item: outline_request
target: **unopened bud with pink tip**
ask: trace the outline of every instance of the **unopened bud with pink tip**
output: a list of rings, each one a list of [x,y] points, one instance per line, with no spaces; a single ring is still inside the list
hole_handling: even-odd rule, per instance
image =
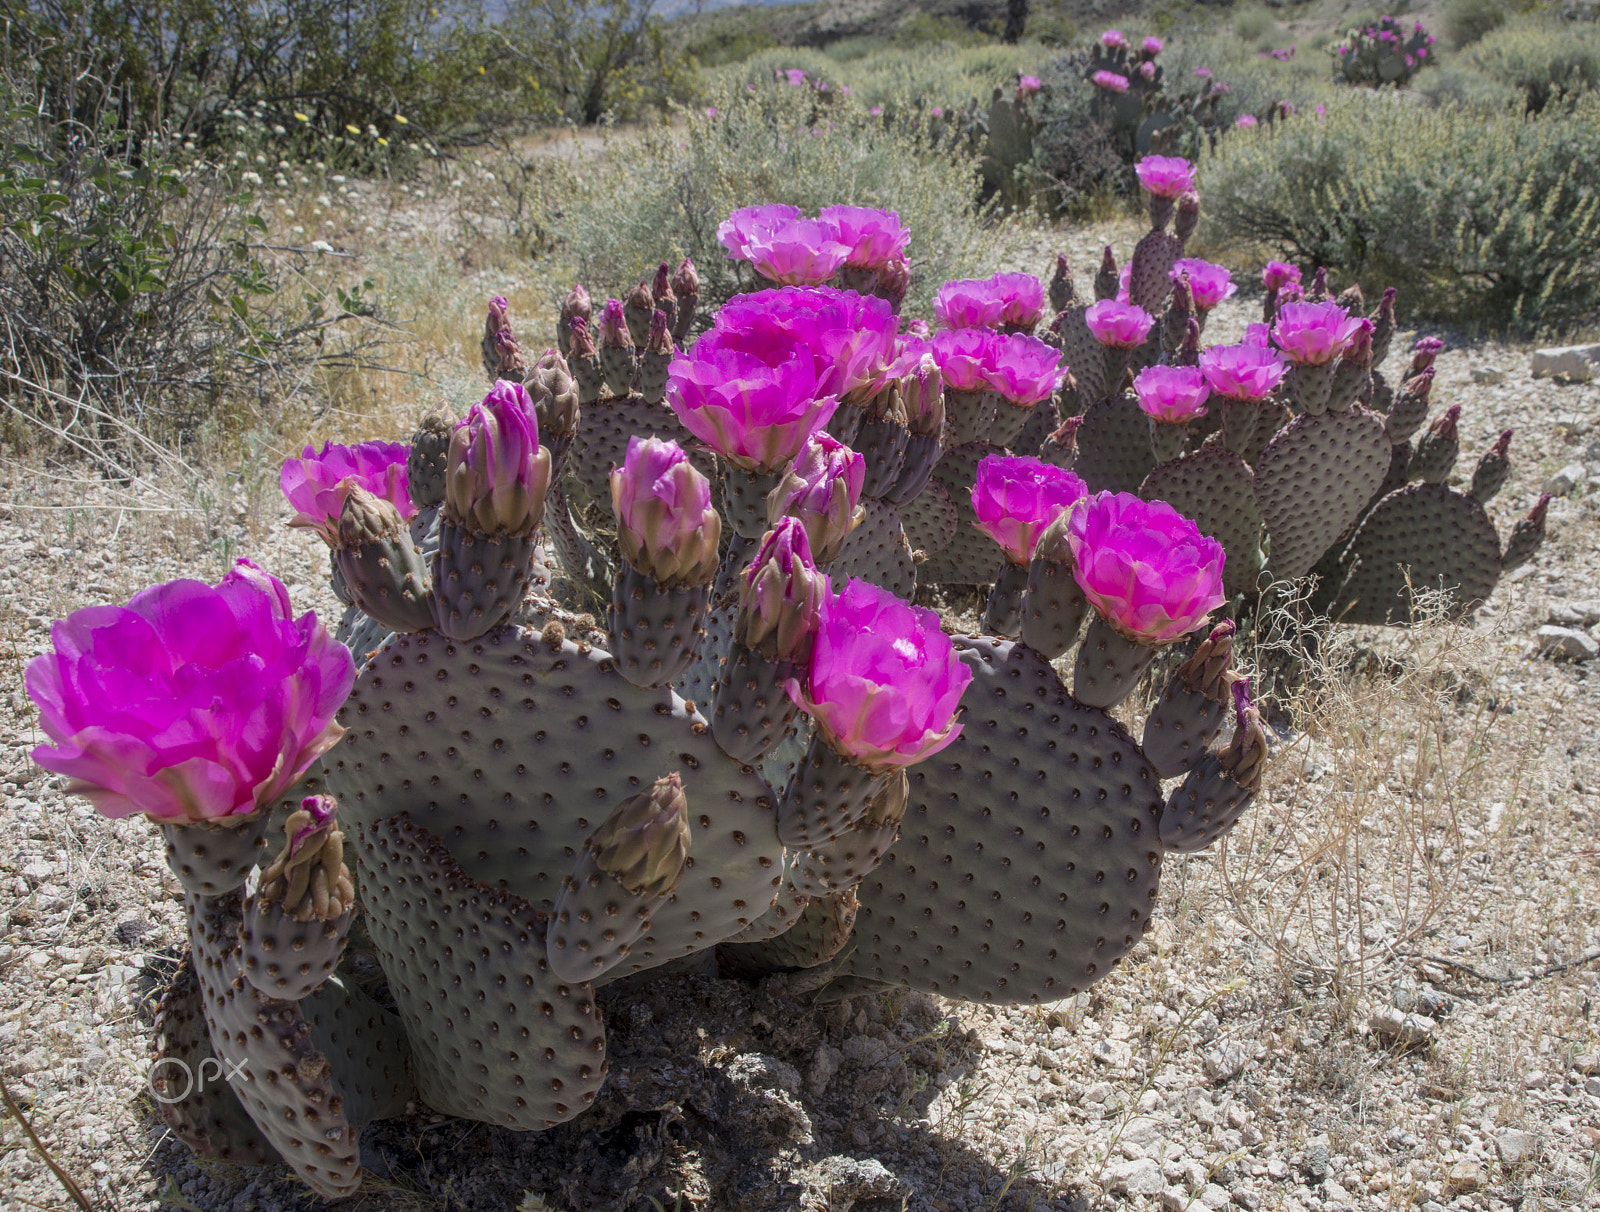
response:
[[[1186,242],[1193,234],[1197,227],[1200,215],[1200,197],[1195,191],[1191,190],[1181,194],[1177,201],[1176,217],[1174,223],[1174,234],[1180,242]]]
[[[1119,269],[1111,245],[1105,245],[1102,260],[1094,280],[1094,289],[1097,300],[1105,300],[1114,299],[1117,295],[1120,283]]]
[[[588,322],[583,316],[573,316],[568,324],[569,336],[566,349],[562,351],[566,356],[576,358],[596,358],[597,351]]]
[[[1508,573],[1525,564],[1537,551],[1542,544],[1545,534],[1547,509],[1553,495],[1549,493],[1543,493],[1526,517],[1516,523],[1507,541],[1502,559],[1502,572]]]
[[[1248,677],[1239,676],[1232,684],[1231,688],[1236,721],[1234,735],[1229,745],[1218,756],[1221,771],[1235,782],[1247,793],[1253,794],[1259,789],[1268,754],[1268,745],[1258,709],[1250,698]]]
[[[1371,317],[1374,327],[1372,342],[1372,366],[1378,366],[1385,360],[1397,326],[1395,310],[1397,291],[1395,287],[1389,287],[1384,290],[1377,308]]]
[[[1444,341],[1435,337],[1425,337],[1418,340],[1414,348],[1412,360],[1408,369],[1408,377],[1417,375],[1433,367],[1438,353],[1443,349]]]
[[[625,318],[623,304],[619,299],[606,299],[599,322],[599,329],[602,348],[631,348],[634,344]]]
[[[588,293],[581,283],[575,283],[560,305],[557,329],[558,345],[564,356],[571,356],[571,344],[574,320],[581,320],[586,324],[592,320],[592,301]]]
[[[739,612],[735,626],[735,637],[741,644],[773,661],[809,662],[823,602],[831,595],[830,579],[815,567],[805,529],[797,518],[781,518],[767,533],[755,557],[741,579]]]
[[[1445,484],[1459,454],[1458,422],[1461,409],[1459,404],[1451,405],[1441,417],[1437,418],[1419,440],[1409,468],[1410,477],[1432,484]]]
[[[447,460],[445,510],[450,520],[483,534],[530,535],[542,517],[546,493],[551,479],[550,453],[539,446],[533,403],[523,385],[502,381],[454,428]]]
[[[768,520],[772,525],[785,516],[797,518],[804,527],[816,562],[825,564],[836,558],[845,539],[861,520],[864,508],[859,505],[865,477],[865,458],[825,432],[819,432],[810,436],[794,463],[768,497]]]
[[[721,520],[711,501],[710,481],[690,463],[686,454],[674,441],[631,436],[623,465],[610,473],[610,490],[618,528],[618,547],[630,564],[665,589],[704,584],[713,578],[717,567]]]
[[[1481,505],[1487,505],[1500,490],[1509,476],[1511,468],[1508,455],[1509,447],[1514,431],[1508,428],[1501,433],[1489,450],[1485,452],[1474,470],[1468,494]]]

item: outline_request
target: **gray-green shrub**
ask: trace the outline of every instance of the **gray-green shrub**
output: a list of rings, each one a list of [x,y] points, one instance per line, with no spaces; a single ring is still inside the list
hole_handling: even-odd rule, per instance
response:
[[[1519,90],[1529,111],[1541,112],[1552,100],[1560,96],[1593,89],[1600,85],[1600,27],[1590,23],[1566,22],[1530,17],[1509,22],[1464,51],[1457,62],[1495,82]]]
[[[1508,7],[1504,0],[1449,0],[1445,8],[1445,29],[1453,47],[1460,49],[1476,42],[1505,23],[1508,15]]]
[[[1400,95],[1359,90],[1329,102],[1325,116],[1309,115],[1224,139],[1202,165],[1207,237],[1213,244],[1248,244],[1309,266],[1322,265],[1371,291],[1392,284],[1402,288],[1408,315],[1523,334],[1559,331],[1591,323],[1600,307],[1600,93],[1584,93],[1559,113],[1535,114],[1452,105],[1432,108]]]

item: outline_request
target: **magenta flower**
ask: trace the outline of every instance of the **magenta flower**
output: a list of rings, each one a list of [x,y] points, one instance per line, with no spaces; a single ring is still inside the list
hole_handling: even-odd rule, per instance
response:
[[[1039,78],[1035,76],[1023,75],[1018,79],[1017,92],[1018,97],[1024,97],[1039,92],[1042,86]]]
[[[1264,323],[1251,323],[1247,325],[1242,345],[1253,346],[1269,349],[1272,345],[1269,326]]]
[[[930,115],[935,118],[942,117],[944,112],[942,107],[935,106],[930,109]],[[912,125],[916,125],[914,121]]]
[[[1182,273],[1189,273],[1189,283],[1196,307],[1205,311],[1209,311],[1237,292],[1237,286],[1231,282],[1231,273],[1225,268],[1196,258],[1183,258],[1174,262],[1170,275],[1175,282]]]
[[[819,221],[832,224],[836,230],[838,240],[849,248],[846,264],[872,270],[902,258],[911,236],[894,211],[862,207],[834,205],[820,211]]]
[[[1207,414],[1206,401],[1211,393],[1200,368],[1156,365],[1143,370],[1134,378],[1133,385],[1141,409],[1150,417],[1160,422],[1182,424]]]
[[[1213,73],[1209,68],[1203,67],[1197,67],[1194,71],[1194,75],[1198,78],[1209,80],[1213,77]]]
[[[873,116],[881,116],[883,112],[883,108],[880,106],[872,106],[869,112]]]
[[[1061,351],[1028,334],[998,334],[988,347],[990,360],[985,371],[989,385],[1005,399],[1018,406],[1031,407],[1054,393],[1059,386],[1066,372],[1061,363]]]
[[[1156,70],[1154,62],[1146,61],[1139,64],[1139,74],[1144,80],[1149,81],[1154,79]]]
[[[817,396],[842,396],[872,381],[877,369],[893,359],[898,322],[891,304],[880,298],[826,287],[804,288],[788,287],[734,297],[719,311],[713,323],[721,342],[730,348],[764,350],[776,341],[802,347],[813,355]]]
[[[1236,126],[1242,128],[1251,128],[1258,125],[1258,119],[1249,113],[1240,115],[1236,121]]]
[[[1356,337],[1361,328],[1362,320],[1348,316],[1346,310],[1335,303],[1315,303],[1291,302],[1279,307],[1272,333],[1275,343],[1289,361],[1306,365],[1323,365],[1335,360]]]
[[[845,263],[851,252],[850,246],[837,238],[838,230],[832,223],[802,218],[777,221],[769,226],[753,227],[747,231],[744,257],[761,276],[781,285],[800,286],[818,286],[830,280]]]
[[[1116,300],[1100,300],[1086,309],[1085,319],[1092,334],[1101,345],[1113,348],[1130,349],[1140,346],[1146,338],[1155,320],[1143,309],[1130,303]]]
[[[859,520],[857,510],[865,480],[865,458],[823,431],[811,436],[769,499],[769,520],[773,523],[786,516],[798,519],[805,528],[811,551],[819,562],[827,563],[836,557],[842,543]]]
[[[837,397],[818,393],[816,360],[811,350],[780,333],[754,334],[736,346],[725,332],[714,330],[701,336],[690,350],[674,359],[668,370],[667,402],[687,429],[736,465],[753,472],[777,472],[791,462],[811,434],[825,425],[837,406]]]
[[[999,544],[1013,563],[1027,565],[1033,558],[1040,536],[1065,510],[1089,493],[1079,476],[1031,457],[988,455],[979,462],[970,498],[976,517],[975,526]]]
[[[52,627],[53,650],[29,662],[24,680],[51,743],[35,747],[31,756],[40,767],[72,778],[67,790],[85,796],[102,815],[115,819],[141,812],[160,822],[190,823],[248,814],[278,799],[344,731],[332,719],[350,691],[355,671],[348,650],[332,639],[311,611],[294,620],[284,585],[244,559],[215,588],[194,580],[179,580],[144,590],[123,607],[95,605],[75,612]]]
[[[1184,193],[1194,189],[1194,169],[1190,162],[1180,157],[1149,155],[1141,159],[1135,166],[1136,174],[1142,187],[1154,196],[1171,199],[1175,199]]]
[[[1020,329],[1032,329],[1044,314],[1046,303],[1046,287],[1037,277],[1026,273],[997,273],[989,279],[990,287],[1001,302],[1000,325]]]
[[[1221,582],[1225,555],[1218,540],[1201,535],[1195,523],[1162,501],[1147,502],[1132,494],[1101,492],[1074,508],[1068,517],[1067,540],[1074,558],[1074,576],[1092,606],[1117,632],[1137,642],[1158,646],[1174,642],[1203,624],[1210,613],[1226,601]]]
[[[1160,38],[1153,36],[1148,36],[1143,39],[1142,46],[1144,52],[1151,56],[1158,55],[1164,48],[1164,43]]]
[[[719,112],[716,107],[707,106],[704,111],[707,118],[715,118]]]
[[[1218,395],[1242,401],[1263,400],[1281,380],[1288,369],[1277,352],[1269,346],[1250,344],[1229,346],[1212,346],[1200,354],[1199,367],[1210,389]]]
[[[1107,70],[1098,70],[1093,75],[1092,80],[1095,85],[1110,92],[1121,94],[1127,91],[1129,83],[1126,77]]]
[[[551,477],[550,453],[539,446],[536,416],[532,400],[522,384],[500,380],[454,429],[447,458],[445,503],[447,514],[481,533],[530,533],[542,516],[544,501]]]
[[[751,234],[759,230],[764,231],[779,223],[801,217],[799,210],[791,206],[774,204],[747,207],[735,210],[718,226],[717,237],[731,259],[749,260],[748,245]]]
[[[618,544],[631,565],[665,587],[704,582],[717,568],[721,522],[712,502],[709,480],[693,466],[676,441],[630,436],[623,466],[610,472],[610,491],[618,528]]]
[[[940,286],[935,298],[935,318],[944,329],[984,328],[996,328],[1000,325],[1004,303],[992,288],[992,280],[972,280],[949,280]]]
[[[1129,45],[1127,39],[1121,31],[1114,29],[1108,29],[1101,34],[1099,40],[1104,47],[1108,50],[1126,49]]]
[[[996,343],[1001,339],[999,334],[983,327],[942,330],[932,338],[931,349],[947,388],[963,391],[982,391],[990,388],[990,371],[997,361]]]
[[[805,72],[800,69],[787,69],[783,72],[787,79],[787,83],[792,86],[802,86],[806,81],[807,77]]]
[[[913,606],[864,580],[851,580],[841,593],[825,602],[811,662],[808,688],[791,678],[786,687],[790,698],[811,716],[816,727],[836,749],[871,769],[906,767],[935,754],[953,742],[962,731],[954,716],[972,674],[957,656],[934,611]]]
[[[331,546],[336,537],[338,519],[348,484],[356,485],[395,505],[404,520],[417,513],[409,498],[406,467],[410,447],[403,443],[365,442],[351,447],[325,443],[320,452],[306,445],[301,456],[286,459],[280,471],[280,488],[296,514],[289,525],[316,530]]]
[[[1265,288],[1270,291],[1277,291],[1290,284],[1299,284],[1302,280],[1301,271],[1293,265],[1279,261],[1271,261],[1262,270],[1262,281]]]

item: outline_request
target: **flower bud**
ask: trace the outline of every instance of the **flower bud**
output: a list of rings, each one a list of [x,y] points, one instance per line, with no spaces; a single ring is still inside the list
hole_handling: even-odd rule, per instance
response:
[[[1176,669],[1174,676],[1180,679],[1191,692],[1203,694],[1217,702],[1226,702],[1227,690],[1227,676],[1232,662],[1233,642],[1238,628],[1232,620],[1225,619],[1216,625],[1208,637],[1198,643],[1193,654]]]
[[[592,334],[584,317],[575,315],[570,321],[570,345],[569,356],[576,358],[593,358],[597,356]]]
[[[1120,275],[1111,245],[1107,245],[1104,249],[1102,262],[1094,280],[1094,287],[1097,300],[1110,300],[1116,297],[1120,283]]]
[[[1221,770],[1249,794],[1259,790],[1268,752],[1267,740],[1260,721],[1259,711],[1249,697],[1249,680],[1241,675],[1232,684],[1231,690],[1236,714],[1236,728],[1230,744],[1218,757]]]
[[[572,289],[563,300],[560,310],[560,319],[563,325],[570,328],[570,321],[575,318],[581,318],[587,323],[592,317],[592,301],[587,291],[581,283],[575,283]]]
[[[667,262],[661,262],[658,266],[656,273],[650,287],[652,302],[655,308],[662,308],[664,304],[676,301],[670,282],[670,270]]]
[[[1197,193],[1191,190],[1180,196],[1177,203],[1177,213],[1174,225],[1174,234],[1180,242],[1185,242],[1192,236],[1197,226],[1200,214],[1200,200]]]
[[[672,277],[671,285],[674,294],[680,298],[697,298],[700,292],[700,277],[690,258],[685,257]]]
[[[652,578],[664,589],[703,584],[716,575],[721,519],[712,505],[710,485],[675,442],[648,437],[630,436],[623,466],[610,472],[611,497],[618,524],[618,544],[623,554],[634,567]]]
[[[652,314],[646,348],[646,352],[669,357],[676,353],[670,330],[670,318],[666,310],[659,308]]]
[[[1048,287],[1048,298],[1052,310],[1058,313],[1071,307],[1075,296],[1075,286],[1068,253],[1057,253],[1054,273]]]
[[[452,436],[448,461],[445,506],[451,520],[484,534],[500,533],[527,534],[533,531],[541,518],[552,473],[549,452],[540,448],[530,396],[522,385],[500,381],[456,428]]]
[[[806,530],[810,549],[819,563],[827,563],[836,557],[842,544],[864,515],[859,502],[865,479],[865,458],[824,432],[813,433],[786,474],[767,499],[769,525],[786,516],[797,518]]]
[[[768,531],[755,558],[742,577],[739,614],[735,626],[736,639],[747,648],[758,651],[772,661],[809,662],[823,601],[832,593],[829,578],[814,566],[805,530],[797,518],[782,518]]]
[[[938,364],[932,353],[923,356],[913,372],[899,381],[899,391],[906,413],[907,428],[912,435],[932,436],[940,433],[945,421],[944,385]]]
[[[687,863],[691,838],[687,799],[679,773],[674,772],[657,781],[650,790],[624,799],[585,842],[598,868],[608,873],[633,895],[656,897],[666,895],[677,886]]]
[[[601,344],[602,348],[632,348],[633,342],[626,321],[622,302],[614,298],[606,300],[599,322]]]
[[[536,432],[545,444],[554,445],[559,439],[575,437],[579,419],[579,405],[577,388],[566,362],[558,350],[550,349],[542,354],[525,380],[524,385],[530,397],[536,422]]]
[[[335,801],[331,796],[305,796],[299,809],[289,815],[284,825],[286,845],[262,872],[257,899],[261,905],[282,904],[285,914],[295,921],[334,921],[350,910],[354,900],[353,882],[343,862],[343,833],[337,829]]]

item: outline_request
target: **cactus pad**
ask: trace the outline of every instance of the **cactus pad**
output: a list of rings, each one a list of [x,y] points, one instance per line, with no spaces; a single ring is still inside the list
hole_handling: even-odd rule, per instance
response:
[[[465,874],[439,840],[404,814],[366,823],[356,844],[367,925],[413,1046],[413,1070],[421,1096],[437,1111],[519,1129],[546,1129],[583,1111],[593,1100],[606,1073],[604,1032],[589,984],[562,981],[549,972],[545,951],[545,915],[514,893],[491,888]]]
[[[954,537],[957,524],[957,511],[949,491],[937,480],[931,478],[921,492],[898,508],[907,541],[912,551],[931,556],[943,550]]]
[[[713,735],[722,749],[733,759],[747,764],[756,762],[776,744],[785,732],[798,709],[785,691],[785,682],[799,672],[791,662],[775,662],[735,641],[723,666],[711,711]]]
[[[1097,613],[1091,612],[1088,626],[1073,665],[1073,695],[1080,703],[1109,710],[1126,700],[1137,687],[1141,676],[1158,651],[1155,647],[1132,640],[1118,632]]]
[[[918,569],[919,579],[936,583],[982,585],[992,582],[1001,565],[994,541],[976,528],[971,496],[978,463],[989,454],[1001,452],[983,443],[973,443],[946,451],[934,471],[934,479],[946,489],[955,511],[956,522],[950,542],[937,553],[931,553],[927,564]]]
[[[1104,350],[1089,328],[1086,319],[1087,306],[1076,306],[1060,313],[1050,327],[1059,339],[1065,362],[1077,384],[1079,399],[1086,405],[1099,401],[1109,393],[1110,386],[1106,383]]]
[[[1160,834],[1163,846],[1175,852],[1194,853],[1211,846],[1234,826],[1253,799],[1253,793],[1224,772],[1216,754],[1206,754],[1172,793],[1160,820]]]
[[[955,641],[975,676],[962,699],[964,731],[952,745],[909,770],[910,798],[897,845],[861,884],[853,941],[841,965],[842,976],[899,984],[951,997],[999,1004],[1061,999],[1100,980],[1142,936],[1156,899],[1161,850],[1155,830],[1164,799],[1153,771],[1122,727],[1102,712],[1077,704],[1046,661],[1023,646],[981,637]]]
[[[826,843],[849,831],[866,813],[871,803],[884,789],[886,776],[875,774],[836,749],[820,734],[815,734],[787,787],[778,809],[778,836],[785,845],[801,850]]]
[[[863,520],[845,539],[836,558],[825,567],[838,589],[848,579],[864,579],[904,599],[911,599],[915,592],[917,573],[898,510],[886,501],[868,498],[862,501]]]
[[[1152,230],[1139,240],[1132,256],[1129,283],[1129,301],[1155,316],[1160,314],[1172,289],[1170,274],[1173,265],[1182,252],[1182,243],[1176,236],[1162,230]]]
[[[266,830],[270,813],[260,808],[234,824],[166,824],[161,827],[169,868],[188,892],[215,896],[236,889],[243,885],[256,862],[266,856]]]
[[[707,584],[685,585],[667,590],[625,560],[614,584],[608,627],[618,667],[630,682],[640,687],[657,687],[673,683],[688,670],[706,633],[703,623],[711,587]]]
[[[1382,418],[1357,406],[1342,412],[1297,416],[1271,439],[1254,467],[1256,495],[1270,541],[1269,569],[1276,579],[1295,579],[1309,572],[1332,544],[1358,516],[1389,468],[1392,454]]]
[[[850,939],[858,908],[856,892],[852,889],[811,899],[790,929],[766,941],[749,943],[727,944],[719,948],[719,957],[728,969],[741,975],[756,976],[777,971],[814,967],[835,957]]]
[[[1456,611],[1467,614],[1490,595],[1502,571],[1498,536],[1481,505],[1465,495],[1442,485],[1416,483],[1385,496],[1364,520],[1346,550],[1345,563],[1351,569],[1331,613],[1333,618],[1352,624],[1409,624],[1413,613],[1412,590],[1444,589],[1451,593]]]
[[[616,805],[671,770],[681,770],[691,805],[691,863],[675,900],[654,915],[652,928],[613,975],[622,976],[712,945],[746,926],[770,904],[780,881],[782,853],[776,835],[774,795],[759,775],[722,754],[702,717],[669,690],[631,687],[606,652],[509,626],[473,642],[453,643],[434,633],[396,637],[361,674],[338,718],[349,731],[324,760],[348,830],[405,811],[418,826],[438,835],[469,877],[515,894],[547,913],[586,838]]]
[[[1092,492],[1106,491],[1136,493],[1156,464],[1151,447],[1149,420],[1130,394],[1093,403],[1087,410],[1077,435],[1078,456],[1073,469]]]
[[[909,433],[905,425],[889,417],[874,417],[862,420],[852,447],[863,456],[866,471],[862,492],[862,497],[875,498],[887,496],[897,480],[903,464]]]
[[[1154,467],[1138,491],[1146,501],[1164,501],[1197,524],[1202,534],[1216,538],[1224,548],[1226,556],[1223,573],[1225,591],[1230,597],[1242,593],[1254,596],[1262,565],[1262,518],[1255,494],[1253,473],[1240,456],[1217,444]]]
[[[578,506],[610,503],[609,474],[613,468],[623,464],[630,436],[653,437],[675,441],[688,452],[695,446],[695,440],[665,403],[648,403],[640,394],[599,401],[581,408],[577,435],[565,461],[573,488],[573,503]],[[692,459],[703,473],[709,473],[710,459],[696,451]]]
[[[535,536],[502,532],[492,535],[478,533],[465,526],[446,521],[441,527],[440,545],[433,561],[434,617],[440,632],[460,641],[477,638],[510,618],[519,607],[530,584]]]

